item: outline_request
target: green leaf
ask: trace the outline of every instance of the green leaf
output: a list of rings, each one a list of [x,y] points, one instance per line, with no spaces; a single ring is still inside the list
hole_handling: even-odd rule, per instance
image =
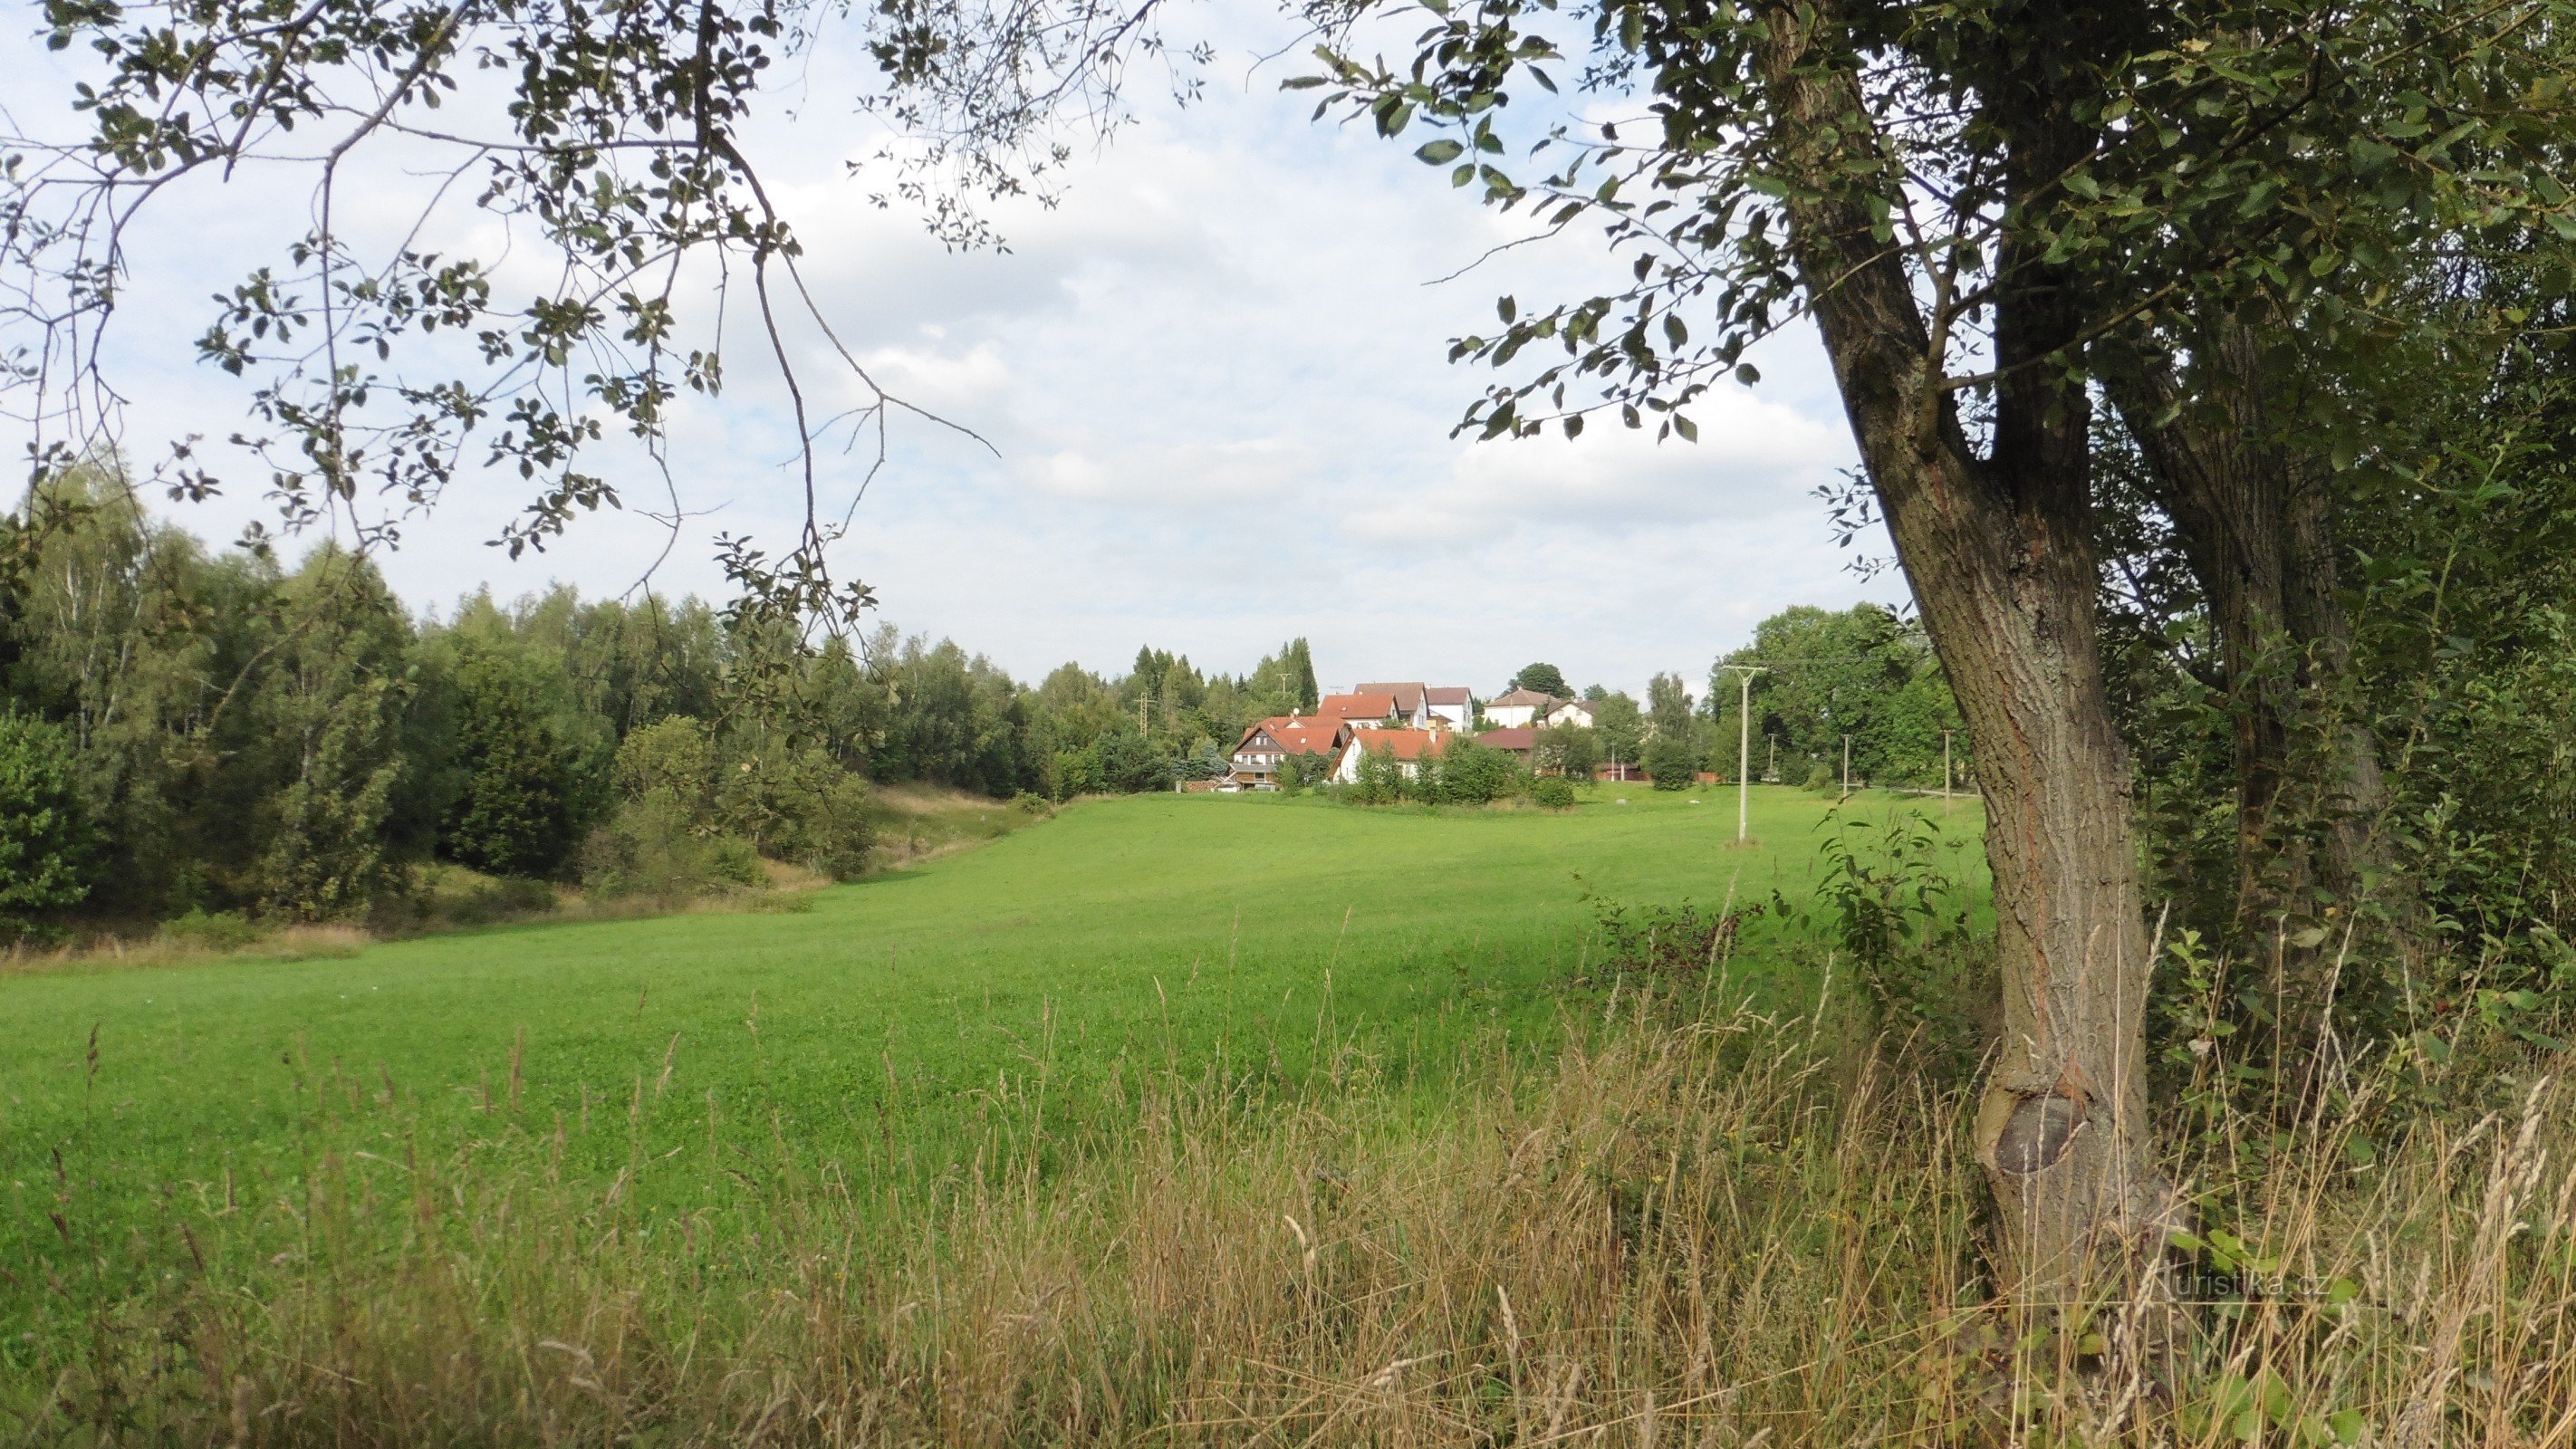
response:
[[[1673,416],[1674,427],[1684,440],[1695,443],[1698,439],[1698,429],[1695,423],[1685,415],[1677,413]]]
[[[1442,165],[1456,160],[1466,149],[1458,140],[1444,138],[1426,143],[1415,151],[1417,158],[1430,165]]]

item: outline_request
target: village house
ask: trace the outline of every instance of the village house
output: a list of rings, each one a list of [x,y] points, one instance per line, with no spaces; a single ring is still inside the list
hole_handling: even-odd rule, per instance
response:
[[[1351,727],[1340,719],[1293,715],[1266,719],[1250,726],[1232,753],[1229,781],[1235,791],[1276,789],[1277,774],[1283,761],[1291,757],[1308,757],[1330,761],[1347,741]]]
[[[1557,702],[1540,716],[1540,727],[1551,728],[1567,727],[1594,728],[1597,722],[1594,705],[1591,701],[1577,699]]]
[[[1526,727],[1492,730],[1476,736],[1476,743],[1483,747],[1514,755],[1525,767],[1533,762],[1536,730]]]
[[[1432,687],[1426,690],[1427,707],[1431,720],[1426,722],[1426,727],[1435,727],[1443,722],[1452,730],[1463,731],[1473,724],[1476,706],[1470,690],[1465,687]]]
[[[1547,712],[1571,703],[1541,692],[1524,689],[1515,689],[1486,703],[1484,713],[1489,725],[1499,729],[1527,728],[1539,725]]]
[[[1430,687],[1418,682],[1382,682],[1359,684],[1354,692],[1361,695],[1386,695],[1395,701],[1395,718],[1408,727],[1419,729],[1445,728],[1462,731],[1472,724],[1474,704],[1471,692],[1466,687]]]
[[[1327,695],[1319,701],[1312,717],[1346,723],[1353,727],[1392,726],[1407,723],[1400,713],[1395,695],[1380,691],[1357,691]]]
[[[1353,693],[1368,696],[1385,695],[1395,702],[1393,718],[1405,726],[1418,729],[1430,727],[1426,687],[1418,682],[1358,683]]]
[[[1454,736],[1446,730],[1420,730],[1404,728],[1356,729],[1341,750],[1329,778],[1337,784],[1357,783],[1363,753],[1374,752],[1392,756],[1406,779],[1418,777],[1424,759],[1438,759]]]

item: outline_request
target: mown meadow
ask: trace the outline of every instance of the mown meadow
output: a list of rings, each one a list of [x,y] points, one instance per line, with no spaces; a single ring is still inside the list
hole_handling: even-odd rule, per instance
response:
[[[501,928],[373,945],[349,955],[120,968],[101,961],[0,980],[4,1125],[0,1366],[21,1383],[57,1370],[87,1321],[158,1293],[173,1272],[212,1272],[257,1295],[335,1252],[366,1255],[399,1236],[424,1182],[525,1165],[713,1241],[756,1240],[780,1204],[755,1176],[829,1177],[881,1212],[968,1166],[1008,1161],[1043,1173],[1130,1135],[1140,1082],[1213,1082],[1248,1105],[1310,1089],[1377,1091],[1435,1115],[1461,1063],[1556,1040],[1607,904],[1720,908],[1808,898],[1826,834],[1884,814],[1900,797],[1830,798],[1757,787],[1753,849],[1736,848],[1733,790],[1667,793],[1604,786],[1571,812],[1362,810],[1310,799],[1149,796],[1087,802],[985,846],[753,910]],[[1787,927],[1757,913],[1741,933],[1747,983],[1778,996],[1818,990],[1789,955],[1763,946]],[[339,1244],[317,1243],[310,1197],[349,1192]],[[1964,872],[1974,806],[1961,800],[1952,823]],[[1938,800],[1901,806],[1941,819]]]

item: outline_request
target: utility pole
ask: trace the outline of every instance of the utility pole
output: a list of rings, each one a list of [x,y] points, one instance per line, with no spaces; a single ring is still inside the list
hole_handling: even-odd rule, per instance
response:
[[[1763,667],[1744,665],[1724,665],[1725,670],[1738,673],[1740,684],[1739,725],[1739,844],[1749,841],[1749,690],[1752,676],[1766,671]]]
[[[1953,774],[1952,761],[1952,729],[1944,729],[1944,777],[1943,796],[1946,814],[1951,807]]]
[[[1777,781],[1777,744],[1776,735],[1766,733],[1766,743],[1768,754],[1766,765],[1766,782]]]
[[[1847,796],[1851,791],[1850,758],[1851,735],[1845,732],[1842,736],[1842,793]]]

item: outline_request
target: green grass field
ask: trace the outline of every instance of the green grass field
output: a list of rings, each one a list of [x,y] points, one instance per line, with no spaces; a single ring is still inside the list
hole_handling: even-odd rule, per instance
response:
[[[1572,813],[1367,811],[1306,799],[1156,796],[1087,803],[985,846],[802,899],[803,909],[516,927],[383,944],[337,959],[64,970],[1,980],[0,1263],[0,1368],[33,1366],[36,1341],[65,1331],[66,1304],[141,1291],[181,1253],[276,1261],[311,1248],[307,1188],[318,1169],[359,1167],[394,1200],[427,1160],[469,1164],[480,1154],[541,1154],[551,1175],[625,1181],[648,1207],[720,1212],[749,1178],[730,1166],[730,1144],[755,1137],[769,1160],[862,1182],[929,1181],[962,1156],[1074,1141],[1142,1075],[1220,1071],[1256,1097],[1267,1080],[1358,1068],[1390,1088],[1435,1079],[1471,1044],[1548,1041],[1568,997],[1553,989],[1591,950],[1596,898],[1641,904],[1803,899],[1820,869],[1817,846],[1839,820],[1886,811],[1885,796],[1843,807],[1788,788],[1756,791],[1753,850],[1736,849],[1732,790],[1671,794],[1606,787]],[[1781,971],[1764,923],[1739,948],[1742,969]],[[1950,830],[1972,840],[1975,809],[1961,801]]]

